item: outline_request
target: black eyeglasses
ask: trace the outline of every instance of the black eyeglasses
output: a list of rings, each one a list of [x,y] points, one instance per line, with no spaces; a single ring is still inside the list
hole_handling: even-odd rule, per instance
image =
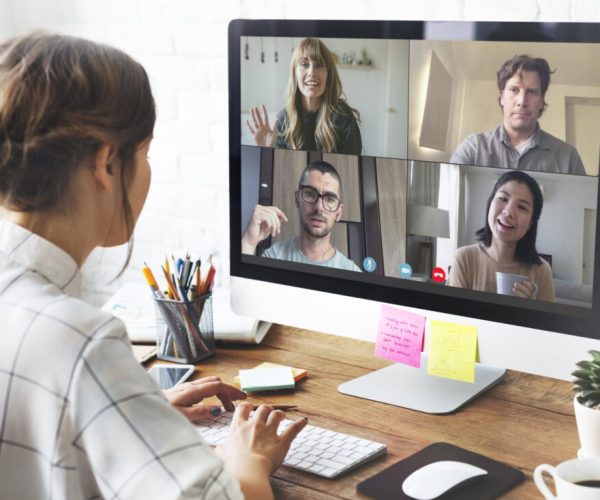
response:
[[[332,212],[336,211],[339,207],[341,203],[341,199],[335,195],[330,193],[319,194],[317,190],[312,187],[308,185],[300,185],[300,192],[302,199],[308,203],[313,204],[317,202],[320,197],[323,201],[323,207],[328,211]]]

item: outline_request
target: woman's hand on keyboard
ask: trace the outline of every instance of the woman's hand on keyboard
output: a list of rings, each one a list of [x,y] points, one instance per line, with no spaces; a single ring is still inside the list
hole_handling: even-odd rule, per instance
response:
[[[226,468],[239,480],[246,498],[269,498],[264,496],[272,493],[268,478],[282,463],[294,438],[306,426],[307,418],[300,418],[285,428],[281,434],[277,433],[280,422],[285,418],[285,413],[280,410],[275,410],[267,405],[261,405],[255,412],[253,418],[249,418],[253,406],[249,403],[241,403],[237,408],[234,415],[230,431],[223,445],[217,447],[215,451],[224,460]]]
[[[203,378],[190,382],[184,383],[163,391],[170,403],[187,417],[191,422],[213,417],[221,412],[221,408],[213,405],[202,404],[201,402],[204,398],[215,396],[219,399],[226,411],[235,411],[232,401],[246,399],[246,394],[233,386],[223,383],[219,377],[212,376]]]

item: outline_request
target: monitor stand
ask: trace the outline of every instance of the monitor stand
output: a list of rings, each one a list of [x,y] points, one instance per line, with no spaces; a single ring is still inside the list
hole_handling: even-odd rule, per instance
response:
[[[447,414],[455,411],[498,382],[504,375],[507,369],[475,364],[475,382],[471,383],[438,377],[427,374],[427,355],[423,353],[421,357],[421,366],[417,368],[397,363],[341,384],[338,388],[340,393],[403,407],[427,413],[438,414]]]

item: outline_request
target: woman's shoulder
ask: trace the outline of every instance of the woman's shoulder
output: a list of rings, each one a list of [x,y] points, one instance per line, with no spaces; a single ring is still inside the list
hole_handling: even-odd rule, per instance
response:
[[[534,266],[539,274],[547,274],[551,276],[552,274],[552,269],[549,263],[542,257],[540,257],[540,264],[538,264]]]
[[[102,337],[127,338],[126,332],[126,328],[122,320],[105,311],[78,298],[66,295],[63,300],[59,300],[50,306],[45,311],[46,315],[55,323],[57,328],[61,325],[68,330],[76,332],[80,335],[92,339],[98,339]]]
[[[354,116],[353,110],[344,99],[340,99],[335,105],[333,114],[336,116],[343,117]]]
[[[475,243],[477,244],[473,244],[460,247],[457,249],[455,255],[457,259],[467,259],[479,257],[484,253],[481,248],[479,243]]]
[[[122,321],[108,313],[78,298],[68,294],[36,272],[25,272],[22,279],[3,297],[15,304],[6,322],[12,338],[17,338],[26,327],[27,344],[22,352],[23,359],[33,360],[41,354],[51,359],[59,359],[66,363],[73,362],[81,357],[85,347],[98,344],[97,340],[109,340],[111,344],[128,344],[125,326]]]

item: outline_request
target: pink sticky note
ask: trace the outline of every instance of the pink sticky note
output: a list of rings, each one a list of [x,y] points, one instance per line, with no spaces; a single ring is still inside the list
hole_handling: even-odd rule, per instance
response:
[[[382,305],[378,332],[375,349],[375,355],[401,363],[419,368],[424,337],[425,317],[394,307],[386,305]]]

